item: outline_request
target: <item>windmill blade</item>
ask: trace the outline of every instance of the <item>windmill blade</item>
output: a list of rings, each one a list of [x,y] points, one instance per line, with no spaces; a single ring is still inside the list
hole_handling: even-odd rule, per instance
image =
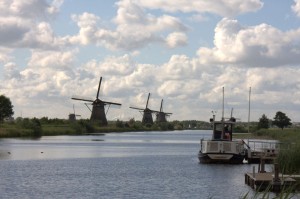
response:
[[[87,98],[80,97],[74,96],[70,99],[82,101],[94,102],[94,100]]]
[[[146,110],[148,108],[148,104],[150,96],[150,92],[148,95],[146,106]]]
[[[88,109],[92,112],[92,111],[88,105],[86,104],[88,103],[84,103]]]
[[[163,112],[163,98],[161,101],[160,112]]]
[[[100,77],[100,79],[97,93],[96,98],[97,99],[99,99],[99,94],[101,85],[102,77]]]
[[[173,113],[168,113],[164,112],[151,110],[152,112],[157,114],[162,113],[166,115],[171,115]]]
[[[159,111],[158,111],[147,109],[153,113],[157,114],[161,112]]]
[[[112,102],[102,101],[104,104],[113,105],[121,106],[121,104],[120,103],[116,103]]]
[[[129,107],[129,108],[138,110],[143,111],[144,111],[144,109],[135,107]]]
[[[109,109],[111,105],[110,103],[105,114],[107,115]]]

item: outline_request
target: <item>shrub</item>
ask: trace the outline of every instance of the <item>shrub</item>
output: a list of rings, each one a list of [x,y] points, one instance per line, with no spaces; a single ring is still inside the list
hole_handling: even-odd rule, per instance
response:
[[[117,120],[115,125],[117,126],[115,127],[121,128],[125,127],[124,126],[123,122],[119,120]]]
[[[23,118],[25,119],[20,119],[16,121],[17,124],[20,128],[27,129],[31,130],[30,136],[38,137],[42,136],[42,127],[40,121],[36,118],[31,119],[27,118]]]

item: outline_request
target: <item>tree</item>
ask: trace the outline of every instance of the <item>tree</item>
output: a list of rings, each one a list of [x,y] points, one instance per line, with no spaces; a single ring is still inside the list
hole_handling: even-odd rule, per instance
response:
[[[263,128],[268,129],[269,127],[269,120],[265,114],[264,113],[260,119],[259,117],[259,122],[257,126],[259,128],[257,129],[262,129]]]
[[[291,121],[291,119],[290,118],[286,116],[286,114],[280,111],[279,110],[276,114],[272,123],[283,130],[283,128],[288,126],[292,124]]]
[[[10,117],[14,114],[13,110],[13,106],[10,100],[10,99],[3,95],[0,95],[0,122],[2,122],[6,117]]]

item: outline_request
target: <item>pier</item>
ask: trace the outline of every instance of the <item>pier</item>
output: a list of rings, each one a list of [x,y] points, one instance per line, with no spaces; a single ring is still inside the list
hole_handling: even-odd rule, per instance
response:
[[[267,141],[269,142],[263,141],[248,141],[248,144],[245,143],[248,148],[247,150],[246,159],[247,160],[249,164],[256,163],[260,163],[261,159],[263,159],[265,163],[270,164],[270,163],[274,163],[274,160],[278,155],[280,147],[281,144],[277,142],[273,142]]]
[[[295,191],[297,184],[297,180],[295,179],[300,179],[300,175],[284,175],[279,173],[279,171],[278,164],[274,164],[274,172],[268,172],[264,171],[264,166],[259,167],[259,171],[255,173],[255,166],[253,167],[253,171],[248,173],[245,173],[245,183],[253,189],[257,191],[270,191],[278,193],[278,192],[283,191]]]

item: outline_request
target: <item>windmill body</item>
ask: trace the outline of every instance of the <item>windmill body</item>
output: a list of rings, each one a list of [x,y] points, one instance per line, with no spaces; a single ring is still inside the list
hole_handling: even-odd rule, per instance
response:
[[[73,122],[76,121],[76,116],[82,116],[80,115],[76,115],[75,112],[75,108],[73,104],[73,113],[70,113],[69,116],[69,121]]]
[[[163,100],[162,98],[160,109],[160,111],[156,111],[156,122],[167,122],[166,117],[171,115],[173,113],[167,113],[163,112]]]
[[[105,113],[105,105],[102,101],[102,103],[93,104],[90,120],[95,121],[101,121],[99,122],[103,125],[107,125],[108,124],[107,119]]]
[[[153,124],[152,110],[151,110],[147,108],[147,109],[144,110],[142,121],[143,124]]]
[[[156,122],[167,122],[166,118],[166,114],[162,112],[160,112],[156,114]]]
[[[99,94],[101,85],[102,77],[100,77],[100,79],[97,93],[96,98],[95,100],[88,99],[82,98],[72,97],[73,100],[78,100],[92,103],[92,107],[90,120],[93,121],[99,122],[101,124],[99,125],[105,126],[108,124],[105,111],[105,106],[108,105],[114,105],[121,106],[121,104],[119,103],[110,102],[106,101],[103,101],[99,99]]]
[[[152,110],[148,108],[149,98],[150,98],[150,94],[149,92],[147,100],[146,107],[145,109],[135,107],[131,107],[129,108],[140,110],[138,111],[143,112],[142,124],[146,125],[147,124],[151,124],[152,126],[153,122],[153,118],[152,115],[153,111]]]

